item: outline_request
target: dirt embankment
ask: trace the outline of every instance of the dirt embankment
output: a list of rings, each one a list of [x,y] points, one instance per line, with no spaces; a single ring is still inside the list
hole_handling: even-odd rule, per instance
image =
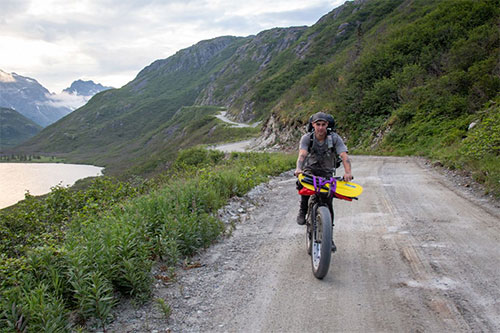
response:
[[[290,172],[256,188],[245,197],[232,202],[221,215],[229,222],[233,219],[236,227],[232,234],[192,260],[199,266],[188,270],[178,269],[176,282],[155,281],[154,298],[161,298],[173,308],[168,320],[154,301],[139,308],[124,304],[116,310],[117,318],[109,331],[122,332],[392,332],[500,331],[500,209],[477,200],[417,159],[409,158],[353,156],[353,168],[356,179],[366,190],[356,202],[335,201],[335,238],[338,250],[333,256],[329,274],[321,281],[312,276],[309,257],[306,252],[304,227],[294,223],[299,199],[294,188],[295,179]]]

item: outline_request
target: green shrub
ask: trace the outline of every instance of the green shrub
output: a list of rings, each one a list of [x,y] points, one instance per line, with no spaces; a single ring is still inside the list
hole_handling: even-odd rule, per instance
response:
[[[44,284],[42,283],[33,289],[24,291],[25,294],[24,299],[23,311],[26,315],[28,332],[64,332],[68,331],[69,325],[66,308],[64,302],[61,297],[58,297],[49,292],[49,288]]]
[[[212,165],[218,162],[224,157],[224,153],[214,150],[208,150],[201,147],[195,147],[180,151],[174,164],[176,166],[182,170],[187,166],[197,167],[203,165]]]
[[[463,163],[465,169],[471,170],[473,178],[478,181],[486,185],[486,189],[498,198],[500,195],[500,107],[498,106],[499,98],[493,102],[485,109],[484,118],[473,128],[467,133],[467,137],[461,142],[455,158]]]
[[[69,274],[69,278],[72,288],[74,294],[73,295],[77,305],[78,312],[84,319],[95,318],[99,327],[105,327],[111,316],[111,310],[116,301],[113,297],[113,289],[111,283],[99,272],[94,271],[90,272],[86,272],[82,267],[74,267]]]
[[[0,330],[63,331],[68,329],[68,311],[78,314],[82,321],[90,321],[103,329],[110,319],[111,310],[116,303],[115,292],[142,302],[151,296],[151,267],[155,258],[160,258],[170,265],[174,265],[183,259],[212,244],[224,231],[224,224],[216,218],[216,211],[224,205],[231,196],[243,195],[255,185],[266,180],[268,175],[275,175],[293,167],[295,157],[276,154],[243,153],[231,154],[226,158],[215,151],[204,153],[195,148],[196,154],[181,154],[177,165],[187,165],[183,172],[179,167],[158,180],[147,194],[139,195],[147,191],[128,184],[101,180],[85,190],[77,191],[57,188],[48,197],[28,200],[29,206],[38,211],[48,206],[61,222],[58,228],[41,228],[34,223],[36,217],[28,212],[28,225],[3,223],[7,234],[12,232],[11,226],[18,228],[22,241],[28,238],[22,233],[28,229],[39,242],[10,243],[2,238],[2,244],[11,256],[1,254],[0,273],[5,278],[0,286]],[[5,213],[6,221],[12,221],[12,216],[22,216],[23,204]],[[40,223],[50,219],[49,213],[40,216]],[[43,245],[44,238],[52,240]]]
[[[491,113],[487,116],[476,126],[469,132],[466,139],[462,142],[462,146],[460,151],[466,158],[471,159],[480,160],[484,158],[488,155],[499,156],[500,152],[500,108],[497,104],[492,107]]]

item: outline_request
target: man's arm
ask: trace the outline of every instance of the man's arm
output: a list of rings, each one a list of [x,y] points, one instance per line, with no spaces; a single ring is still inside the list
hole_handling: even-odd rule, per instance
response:
[[[351,171],[351,161],[347,153],[348,152],[343,152],[339,154],[342,160],[344,168],[344,180],[346,181],[350,181],[353,179]]]
[[[297,176],[301,173],[303,172],[303,166],[306,158],[308,154],[308,151],[304,149],[299,149],[299,152],[297,161],[296,165],[295,176]]]

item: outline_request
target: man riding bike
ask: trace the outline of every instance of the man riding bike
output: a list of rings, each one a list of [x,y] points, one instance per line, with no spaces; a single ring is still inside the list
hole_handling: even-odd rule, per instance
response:
[[[340,136],[332,131],[328,131],[328,127],[333,125],[333,117],[323,112],[318,112],[311,117],[313,132],[304,134],[300,141],[299,150],[295,173],[295,177],[302,173],[306,173],[325,178],[332,177],[336,167],[336,156],[339,155],[342,161],[344,168],[344,181],[351,181],[353,178],[351,172],[351,162],[348,155],[348,150]],[[308,207],[308,196],[301,195],[300,206],[299,212],[297,218],[297,222],[300,226],[305,224],[305,219]],[[332,202],[329,201],[328,206],[333,218],[333,211]],[[332,239],[332,250],[335,251],[336,247]]]

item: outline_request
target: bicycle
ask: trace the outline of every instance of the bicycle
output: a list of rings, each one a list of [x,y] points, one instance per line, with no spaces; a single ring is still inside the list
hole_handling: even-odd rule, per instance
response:
[[[306,244],[307,252],[311,257],[312,270],[315,277],[322,280],[328,272],[330,265],[332,249],[333,229],[333,221],[334,213],[332,204],[332,212],[328,206],[328,201],[337,198],[349,201],[357,200],[357,195],[362,193],[362,187],[356,184],[342,181],[342,177],[333,177],[329,179],[311,175],[303,174],[299,174],[299,181],[304,187],[298,191],[300,195],[309,195],[308,211],[306,215]],[[339,184],[342,188],[339,192]]]

